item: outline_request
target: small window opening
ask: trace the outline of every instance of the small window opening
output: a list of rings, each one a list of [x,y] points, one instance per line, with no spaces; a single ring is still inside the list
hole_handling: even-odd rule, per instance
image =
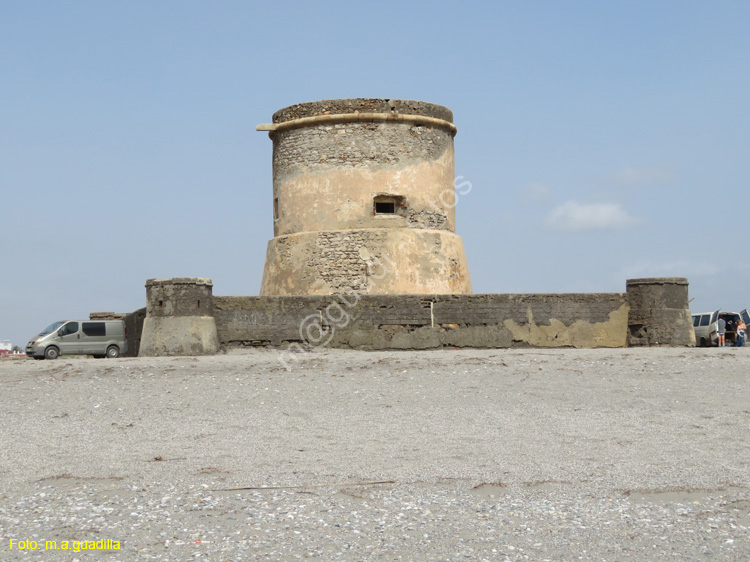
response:
[[[197,303],[197,308],[200,309],[200,300],[198,300]]]
[[[274,220],[278,220],[279,218],[279,199],[277,196],[273,201],[273,206]]]
[[[395,202],[391,201],[375,201],[375,210],[376,214],[395,214]]]
[[[397,212],[400,207],[404,207],[404,196],[386,195],[379,195],[374,198],[374,207],[373,205],[374,214],[378,215],[391,214],[397,214]]]
[[[161,299],[159,302],[159,307],[160,309],[163,308],[163,302]]]

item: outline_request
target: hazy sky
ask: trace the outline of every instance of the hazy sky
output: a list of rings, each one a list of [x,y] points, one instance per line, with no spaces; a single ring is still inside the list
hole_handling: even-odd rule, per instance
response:
[[[458,233],[464,240],[474,292],[624,292],[628,277],[683,276],[689,278],[692,311],[750,307],[748,251],[748,165],[750,125],[750,1],[644,1],[348,2],[46,1],[0,1],[0,238],[3,254],[0,299],[0,337],[20,346],[54,319],[87,318],[90,311],[132,311],[145,305],[145,279],[182,276],[211,277],[216,295],[258,295],[267,242],[272,236],[271,140],[254,126],[270,121],[273,111],[295,103],[335,98],[374,97],[423,100],[451,107],[456,125],[456,172],[473,186],[457,206]]]

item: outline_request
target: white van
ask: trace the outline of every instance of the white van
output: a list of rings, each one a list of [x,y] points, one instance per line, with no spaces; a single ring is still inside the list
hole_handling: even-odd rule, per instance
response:
[[[748,309],[744,309],[739,313],[717,310],[713,312],[692,314],[693,325],[695,333],[697,345],[703,347],[710,346],[714,346],[718,344],[718,321],[720,317],[727,322],[726,335],[727,345],[731,344],[736,336],[736,332],[732,330],[732,325],[736,325],[737,319],[742,318],[745,323],[749,325],[750,319],[750,315]]]
[[[713,312],[692,314],[693,325],[695,333],[696,343],[699,347],[705,347],[714,345],[718,340],[718,317],[720,309]]]
[[[127,351],[127,331],[123,320],[98,320],[94,321],[84,320],[56,321],[29,341],[26,347],[26,355],[38,359],[55,359],[61,355],[92,355],[97,358],[116,358]]]

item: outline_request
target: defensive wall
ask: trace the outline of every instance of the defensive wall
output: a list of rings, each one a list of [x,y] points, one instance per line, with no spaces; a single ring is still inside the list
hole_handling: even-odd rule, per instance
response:
[[[263,346],[301,349],[320,346],[374,350],[397,349],[426,349],[444,347],[504,348],[521,347],[570,347],[583,348],[643,346],[693,346],[695,342],[688,302],[688,281],[683,278],[653,278],[627,280],[625,293],[420,295],[371,295],[357,294],[290,296],[210,296],[211,280],[198,278],[178,278],[147,281],[147,313],[139,355],[202,355],[237,346]]]

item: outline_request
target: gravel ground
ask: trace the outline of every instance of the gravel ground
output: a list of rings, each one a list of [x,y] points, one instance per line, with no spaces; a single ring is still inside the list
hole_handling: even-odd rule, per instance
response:
[[[319,350],[298,355],[287,372],[274,350],[248,350],[204,358],[62,359],[55,361],[0,361],[0,561],[27,560],[413,560],[417,561],[594,560],[750,560],[750,349],[651,348],[580,350],[447,350],[416,352],[370,352]],[[120,550],[84,549],[79,541],[104,541],[119,541]]]

